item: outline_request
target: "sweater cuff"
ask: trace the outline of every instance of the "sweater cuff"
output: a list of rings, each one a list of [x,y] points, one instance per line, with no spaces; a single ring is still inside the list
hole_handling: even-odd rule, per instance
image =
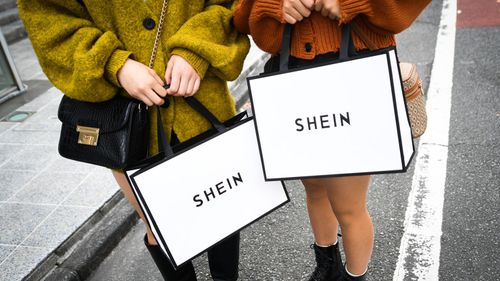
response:
[[[372,8],[369,0],[339,0],[340,10],[341,16],[340,14],[340,19],[339,23],[341,24],[350,22],[351,20],[359,14],[364,14],[370,17],[373,13]]]
[[[257,2],[256,2],[253,9],[255,12],[255,18],[259,19],[263,17],[270,17],[282,23],[285,23],[283,12],[283,1],[279,0],[262,0]]]
[[[124,64],[125,62],[132,54],[131,52],[117,49],[113,52],[106,65],[106,79],[111,82],[115,85],[119,87],[121,87],[121,86],[118,80],[117,75],[118,72]]]
[[[176,48],[172,50],[171,55],[177,55],[183,58],[194,68],[201,79],[203,79],[209,66],[209,63],[205,59],[198,55],[187,49],[181,48]]]

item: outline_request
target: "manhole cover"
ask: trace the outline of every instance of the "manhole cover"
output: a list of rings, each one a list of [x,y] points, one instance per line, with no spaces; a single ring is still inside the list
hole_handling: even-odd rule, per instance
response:
[[[33,114],[33,112],[19,111],[14,111],[2,119],[1,121],[6,122],[22,122],[27,119],[27,118]]]

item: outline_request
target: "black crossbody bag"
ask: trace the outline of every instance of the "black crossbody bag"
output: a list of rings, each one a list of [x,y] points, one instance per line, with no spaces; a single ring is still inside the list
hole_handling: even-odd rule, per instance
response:
[[[144,159],[147,155],[149,131],[149,124],[147,108],[144,104],[138,101],[121,97],[116,97],[106,102],[98,103],[81,102],[64,96],[59,106],[58,117],[62,125],[58,149],[61,156],[74,160],[89,163],[114,169],[120,169]]]
[[[99,103],[83,102],[64,96],[61,101],[58,111],[58,117],[62,125],[58,149],[61,156],[74,160],[89,163],[114,169],[122,169],[134,164],[148,157],[149,122],[147,106],[138,100],[126,98],[118,95],[111,100]],[[156,55],[165,14],[166,1],[164,1],[149,65],[151,69]]]

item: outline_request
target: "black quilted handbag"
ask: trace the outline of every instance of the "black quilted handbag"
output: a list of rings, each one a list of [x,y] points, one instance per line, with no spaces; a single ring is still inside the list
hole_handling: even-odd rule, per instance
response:
[[[122,169],[147,157],[147,150],[149,142],[149,124],[147,107],[139,101],[118,96],[108,101],[99,103],[93,103],[78,101],[63,95],[58,112],[58,117],[62,124],[58,150],[61,156],[75,160],[115,169]]]

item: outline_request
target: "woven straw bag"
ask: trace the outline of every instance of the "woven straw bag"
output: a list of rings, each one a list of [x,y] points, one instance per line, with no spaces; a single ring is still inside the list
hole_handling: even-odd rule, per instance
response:
[[[422,82],[417,71],[416,65],[411,63],[401,62],[400,65],[400,70],[403,82],[405,99],[407,107],[413,138],[418,138],[425,132],[427,125],[427,117],[425,103],[425,98],[422,87]],[[378,48],[354,21],[350,23],[353,30],[361,39],[366,46],[371,50],[375,50]]]
[[[403,82],[404,92],[408,112],[410,121],[413,138],[418,138],[425,132],[427,125],[427,117],[425,105],[426,102],[422,87],[422,82],[418,74],[417,69],[415,64],[402,62],[400,65],[400,69]]]

